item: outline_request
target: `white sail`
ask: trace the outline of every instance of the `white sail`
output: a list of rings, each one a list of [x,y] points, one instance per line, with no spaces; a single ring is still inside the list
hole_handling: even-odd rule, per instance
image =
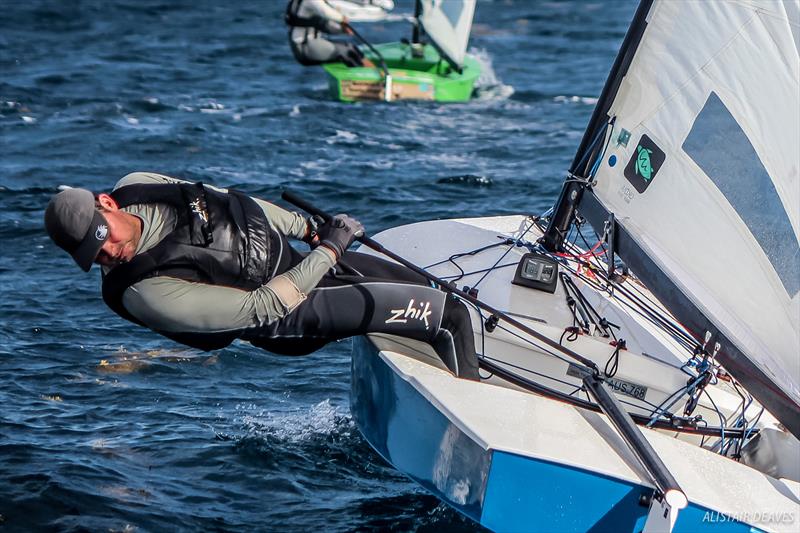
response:
[[[460,68],[463,64],[469,39],[475,6],[475,0],[420,0],[422,9],[419,20],[426,33],[442,53]]]
[[[597,170],[593,193],[676,287],[701,311],[772,384],[773,390],[800,405],[800,93],[800,2],[796,0],[686,0],[654,2],[648,16],[646,29],[607,115],[616,118],[608,148]]]

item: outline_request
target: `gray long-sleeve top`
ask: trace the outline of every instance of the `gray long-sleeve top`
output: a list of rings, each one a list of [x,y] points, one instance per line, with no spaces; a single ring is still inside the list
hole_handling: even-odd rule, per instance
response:
[[[168,332],[196,332],[209,333],[239,330],[243,331],[270,323],[284,316],[315,287],[322,277],[333,265],[335,260],[325,247],[318,247],[296,266],[257,289],[250,291],[230,287],[191,282],[167,276],[157,276],[140,281],[127,288],[123,295],[122,303],[126,310],[150,329]],[[177,219],[175,208],[164,204],[135,204],[122,209],[142,220],[142,236],[136,250],[136,255],[152,248],[174,229]],[[291,238],[300,239],[306,234],[307,222],[301,214],[289,212],[271,203],[253,198],[263,210],[272,228]],[[165,183],[188,183],[181,180],[153,173],[137,172],[125,176],[115,185],[114,189],[130,184]],[[294,297],[293,302],[286,306],[287,279]],[[223,192],[227,190],[210,187]],[[279,286],[282,282],[283,292]]]

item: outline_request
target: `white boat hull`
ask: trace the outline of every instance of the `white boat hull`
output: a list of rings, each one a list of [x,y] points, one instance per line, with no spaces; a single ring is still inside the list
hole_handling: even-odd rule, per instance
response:
[[[390,463],[469,518],[495,531],[642,531],[648,516],[648,497],[654,492],[650,479],[608,420],[602,415],[509,386],[494,378],[478,383],[455,378],[435,359],[427,345],[393,337],[373,335],[355,340],[352,367],[351,408],[355,422],[369,443]],[[656,430],[643,429],[643,433],[685,492],[690,505],[679,513],[673,531],[800,531],[800,485],[793,481],[776,479],[690,442]],[[432,263],[473,246],[477,248],[501,235],[513,235],[523,217],[426,222],[389,230],[376,238],[389,248],[419,264]],[[673,387],[669,373],[682,364],[678,349],[640,318],[624,314],[613,301],[586,292],[587,296],[628,331],[631,349],[619,368],[628,381],[647,382],[647,401],[658,404]],[[526,318],[540,330],[550,328],[555,339],[570,316],[563,312],[563,294],[549,294],[511,285],[513,267],[494,270],[481,284],[481,297],[496,307]],[[549,365],[566,380],[568,364],[545,353],[516,345],[500,329],[476,337],[477,350],[497,356],[500,363],[519,370],[521,362],[533,372]],[[492,265],[500,255],[499,251],[467,258],[460,266],[468,271]],[[600,363],[608,357],[607,342],[587,336],[579,340],[581,352],[597,350]],[[439,276],[456,270],[452,263],[431,268]],[[728,395],[722,388],[711,393],[723,405]],[[618,398],[626,398],[635,412],[636,401],[631,396],[616,390]],[[458,282],[472,285],[479,276],[473,274]],[[506,258],[516,263],[525,248]],[[473,314],[473,327],[480,332],[480,320]],[[562,389],[575,389],[569,382]]]

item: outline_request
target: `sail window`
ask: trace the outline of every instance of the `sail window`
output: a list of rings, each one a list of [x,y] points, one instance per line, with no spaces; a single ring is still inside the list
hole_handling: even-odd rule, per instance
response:
[[[800,246],[782,202],[767,171],[747,136],[717,94],[712,92],[697,117],[682,147],[684,151],[714,183],[746,225],[772,264],[788,294],[793,298],[800,288]]]
[[[460,2],[442,2],[439,6],[453,28],[457,27],[463,11],[464,9],[464,3]]]

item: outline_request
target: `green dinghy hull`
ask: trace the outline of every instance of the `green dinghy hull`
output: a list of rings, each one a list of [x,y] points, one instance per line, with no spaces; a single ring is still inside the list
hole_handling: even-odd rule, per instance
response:
[[[392,79],[392,100],[430,100],[440,102],[464,102],[469,101],[473,93],[474,86],[480,74],[480,63],[470,55],[465,56],[462,72],[458,73],[445,61],[431,45],[424,45],[421,54],[414,54],[410,45],[402,43],[387,43],[374,46],[382,55]],[[332,95],[340,101],[384,100],[385,86],[385,75],[379,67],[348,67],[343,63],[328,63],[323,66],[329,77],[329,85]],[[364,50],[365,56],[376,64],[380,64],[378,58],[369,50]]]

